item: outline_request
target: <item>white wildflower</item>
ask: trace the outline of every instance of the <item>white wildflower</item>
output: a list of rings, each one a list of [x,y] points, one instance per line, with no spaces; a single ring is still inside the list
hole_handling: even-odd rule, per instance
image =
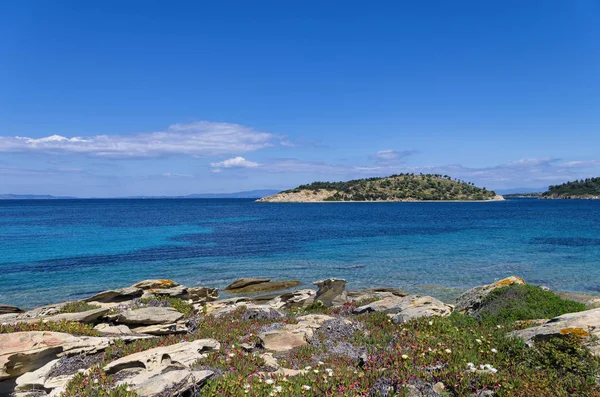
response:
[[[307,385],[303,385],[302,388],[306,390],[311,390],[311,387]]]

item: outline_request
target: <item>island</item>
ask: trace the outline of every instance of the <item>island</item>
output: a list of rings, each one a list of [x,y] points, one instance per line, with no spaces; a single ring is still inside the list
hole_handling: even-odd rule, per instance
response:
[[[541,195],[541,198],[546,199],[600,199],[600,177],[590,178],[572,181],[557,185],[549,186],[549,189]]]
[[[447,175],[433,174],[419,174],[407,173],[393,175],[386,177],[378,177],[352,180],[344,182],[315,182],[260,199],[256,202],[396,202],[439,201],[500,201],[505,199],[493,191],[478,187],[472,183],[453,178]]]

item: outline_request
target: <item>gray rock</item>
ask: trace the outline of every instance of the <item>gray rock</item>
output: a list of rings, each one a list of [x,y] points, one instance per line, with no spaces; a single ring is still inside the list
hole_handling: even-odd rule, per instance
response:
[[[170,396],[176,396],[181,395],[185,392],[202,386],[210,377],[215,373],[211,371],[193,371],[185,369],[183,370],[174,370],[165,372],[152,377],[138,385],[134,386],[133,389],[139,397],[149,397],[168,394]]]
[[[299,309],[307,307],[315,301],[316,291],[309,289],[303,289],[280,295],[276,297],[268,302],[269,305],[279,309]]]
[[[315,302],[318,301],[322,302],[325,307],[339,306],[344,304],[347,300],[347,295],[345,291],[346,280],[330,278],[328,279],[322,280],[312,283],[317,286],[318,290],[315,297]]]
[[[177,334],[184,333],[188,332],[188,328],[184,324],[178,323],[171,324],[159,324],[140,327],[134,328],[132,331],[136,333],[140,333],[144,334],[160,336],[162,335]]]
[[[217,300],[219,297],[218,288],[198,287],[194,287],[189,289],[188,287],[187,294],[183,299],[191,299],[195,303],[202,303],[211,302]]]
[[[9,305],[0,304],[0,315],[3,314],[17,313],[21,313],[24,311],[19,308],[15,306]]]
[[[391,320],[396,324],[401,324],[417,318],[426,317],[438,316],[442,317],[450,315],[454,308],[450,305],[446,304],[439,300],[428,296],[423,297],[413,296],[408,296],[403,298],[404,302],[399,305],[401,309]]]
[[[511,276],[491,284],[477,287],[476,287],[465,292],[459,297],[455,306],[457,311],[470,315],[476,314],[486,296],[495,289],[515,284],[525,284],[525,281],[521,277]]]
[[[114,326],[109,324],[103,323],[102,323],[95,326],[94,329],[95,330],[106,334],[125,335],[131,334],[132,332],[128,326],[124,325],[120,325]]]
[[[415,318],[434,316],[448,316],[453,310],[452,306],[444,303],[434,298],[427,296],[424,297],[413,295],[403,297],[393,296],[389,296],[383,299],[354,309],[354,313],[358,314],[372,312],[384,312],[390,314],[394,314],[393,321],[398,324],[408,321]]]
[[[359,307],[353,310],[353,313],[360,314],[372,312],[377,312],[396,313],[398,312],[393,310],[400,310],[400,305],[404,303],[404,298],[392,295],[368,304]]]
[[[366,299],[371,299],[373,298],[382,299],[386,297],[394,296],[403,297],[409,295],[403,291],[392,288],[381,287],[379,288],[372,288],[361,290],[351,290],[347,291],[347,297],[349,301],[360,301]]]
[[[94,301],[106,303],[115,303],[128,301],[136,298],[141,297],[144,291],[142,289],[135,287],[129,287],[116,290],[109,290],[101,292],[84,300],[87,302],[91,302]]]
[[[127,310],[119,314],[116,319],[119,323],[135,325],[136,324],[146,325],[163,324],[171,324],[183,319],[183,314],[170,307],[145,307],[139,309],[131,310]]]
[[[317,330],[326,322],[334,319],[334,317],[323,315],[312,314],[298,317],[297,316],[298,324],[289,324],[275,330],[263,332],[258,335],[262,345],[265,349],[281,352],[288,351],[296,347],[306,345],[313,336],[315,331]]]
[[[439,397],[442,395],[435,390],[435,385],[424,381],[420,379],[411,379],[408,383],[404,388],[406,393],[404,394],[408,397]]]

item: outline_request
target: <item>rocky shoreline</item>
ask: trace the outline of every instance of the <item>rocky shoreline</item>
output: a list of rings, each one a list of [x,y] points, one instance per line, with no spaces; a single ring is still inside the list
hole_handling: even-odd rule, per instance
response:
[[[590,299],[584,304],[564,299],[544,288],[532,286],[515,276],[467,291],[452,305],[432,297],[412,295],[392,288],[376,288],[354,291],[346,289],[346,280],[332,278],[314,282],[315,288],[293,290],[299,281],[250,278],[237,280],[224,289],[235,297],[221,300],[215,288],[183,286],[172,280],[145,280],[125,288],[102,292],[81,301],[60,303],[25,311],[10,305],[0,305],[0,395],[5,396],[200,396],[297,396],[345,395],[354,396],[418,396],[593,395],[587,390],[597,390],[600,350],[600,298]],[[567,353],[587,368],[540,359],[528,372],[523,369],[540,355],[563,350],[561,343],[569,343]],[[557,372],[570,380],[563,390],[543,376]],[[518,379],[536,377],[525,384]]]

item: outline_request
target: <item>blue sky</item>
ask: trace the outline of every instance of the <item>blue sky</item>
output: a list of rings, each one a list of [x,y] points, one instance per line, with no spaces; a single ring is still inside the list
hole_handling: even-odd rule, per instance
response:
[[[600,4],[596,1],[449,1],[396,2],[314,1],[242,1],[200,2],[104,1],[100,2],[27,0],[0,3],[0,193],[74,195],[78,196],[171,195],[270,188],[281,189],[316,180],[340,180],[405,172],[447,173],[489,188],[542,187],[576,178],[600,176]]]

